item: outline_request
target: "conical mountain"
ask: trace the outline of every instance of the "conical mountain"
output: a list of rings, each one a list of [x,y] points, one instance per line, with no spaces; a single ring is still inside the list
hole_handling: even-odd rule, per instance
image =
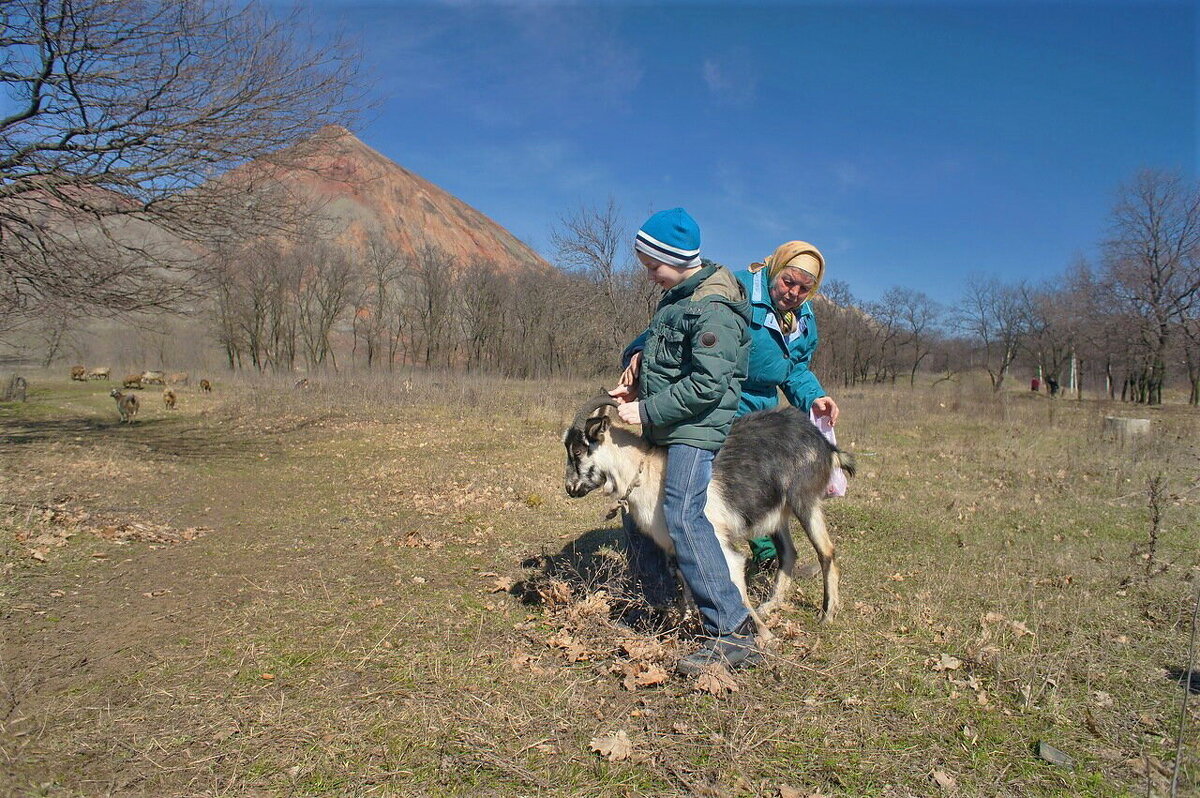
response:
[[[310,227],[318,228],[343,245],[357,249],[373,236],[380,236],[406,256],[427,243],[454,257],[459,264],[469,264],[474,258],[486,259],[497,272],[509,273],[550,268],[539,255],[490,218],[449,193],[370,148],[342,126],[328,126],[308,140],[270,159],[272,178],[286,185],[289,191],[309,201],[316,210]]]

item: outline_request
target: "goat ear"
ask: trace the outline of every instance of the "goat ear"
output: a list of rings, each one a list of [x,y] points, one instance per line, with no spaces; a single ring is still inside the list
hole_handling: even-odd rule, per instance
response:
[[[595,441],[608,430],[612,421],[606,412],[600,415],[592,417],[587,419],[584,424],[584,433],[586,438],[590,441]]]

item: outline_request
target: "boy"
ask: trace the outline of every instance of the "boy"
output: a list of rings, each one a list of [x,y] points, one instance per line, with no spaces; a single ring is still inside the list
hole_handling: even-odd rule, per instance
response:
[[[683,208],[654,213],[638,231],[635,241],[636,254],[652,281],[665,291],[647,330],[625,352],[628,365],[612,395],[621,402],[616,411],[625,423],[640,423],[647,441],[667,448],[664,513],[680,571],[697,603],[708,641],[696,652],[680,660],[675,669],[682,674],[694,676],[713,663],[733,668],[749,667],[762,658],[754,643],[755,626],[732,579],[714,530],[704,513],[713,460],[735,418],[748,358],[750,306],[737,279],[723,266],[701,264],[699,226]],[[660,584],[667,569],[664,554],[647,538],[634,531],[629,537],[631,567],[647,586],[656,581]]]

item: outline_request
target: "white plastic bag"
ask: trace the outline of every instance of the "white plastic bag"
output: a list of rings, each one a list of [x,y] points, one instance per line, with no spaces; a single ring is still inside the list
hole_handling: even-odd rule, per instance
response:
[[[845,497],[847,490],[848,480],[844,470],[839,467],[834,467],[831,473],[829,482],[826,488],[826,497]],[[829,442],[836,445],[836,437],[833,426],[828,416],[817,416],[810,409],[810,420]]]

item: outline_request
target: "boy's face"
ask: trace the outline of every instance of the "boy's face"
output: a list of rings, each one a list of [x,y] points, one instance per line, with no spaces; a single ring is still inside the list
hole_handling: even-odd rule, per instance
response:
[[[680,283],[694,272],[696,268],[682,269],[671,266],[655,259],[639,250],[635,253],[639,260],[646,269],[650,280],[665,290],[669,290]]]

